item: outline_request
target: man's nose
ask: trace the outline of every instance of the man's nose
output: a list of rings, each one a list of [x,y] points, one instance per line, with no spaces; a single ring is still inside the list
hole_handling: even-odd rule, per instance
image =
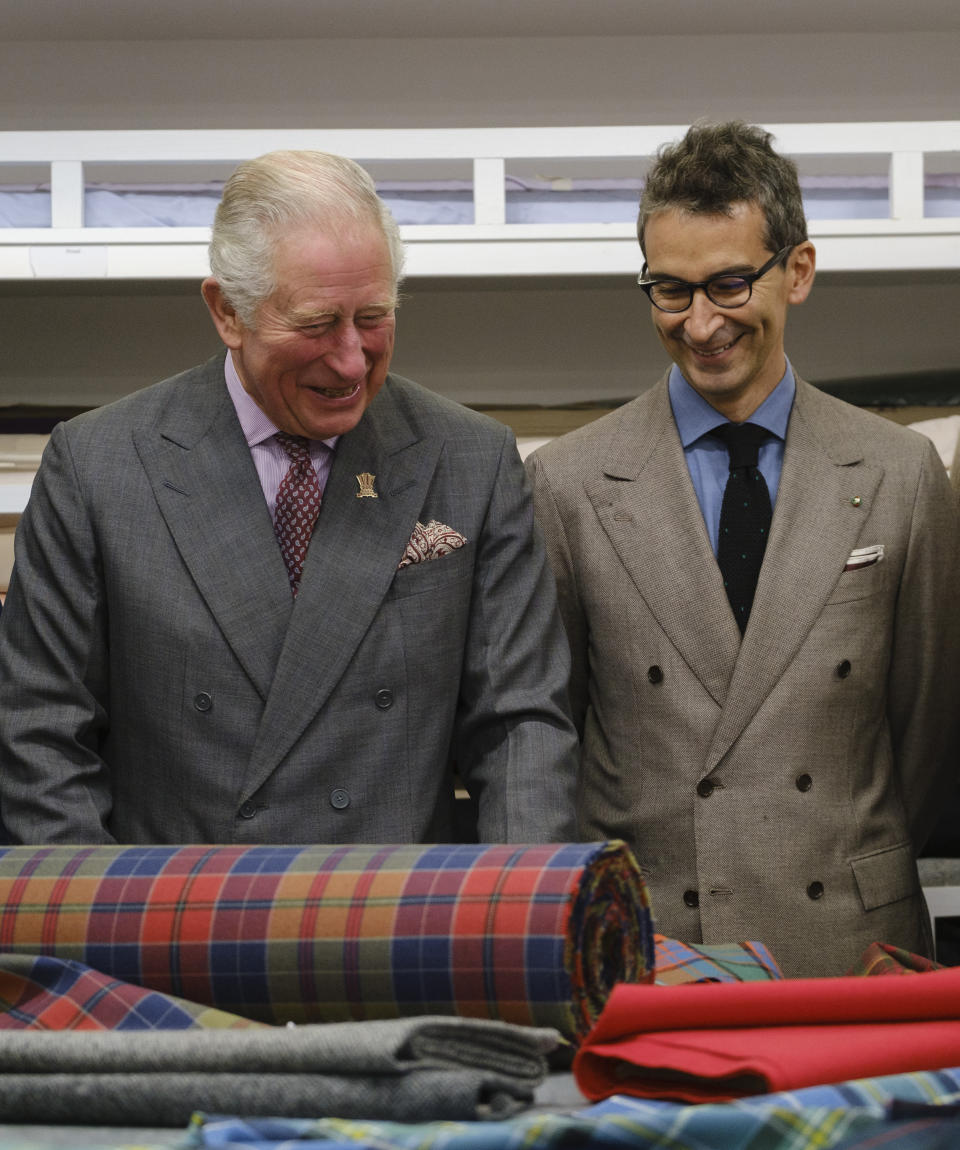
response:
[[[328,351],[324,357],[329,366],[346,380],[357,380],[366,373],[366,361],[361,333],[352,322],[343,322],[337,329],[334,346]]]
[[[721,310],[708,297],[703,287],[695,289],[691,303],[684,320],[684,328],[688,335],[698,342],[705,342],[724,322],[724,317]]]

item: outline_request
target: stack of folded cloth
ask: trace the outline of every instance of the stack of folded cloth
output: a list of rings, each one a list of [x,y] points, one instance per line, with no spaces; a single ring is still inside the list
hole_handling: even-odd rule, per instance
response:
[[[580,1047],[573,1065],[578,1085],[588,1098],[598,1099],[619,1093],[692,1102],[723,1102],[737,1098],[848,1080],[960,1065],[960,967],[896,977],[852,977],[658,987],[621,985],[615,988],[595,1028]]]
[[[0,1121],[159,1126],[185,1125],[195,1110],[294,1117],[331,1115],[401,1120],[503,1118],[527,1105],[546,1073],[546,1056],[560,1041],[556,1031],[488,1021],[430,1016],[377,1022],[222,1030],[142,1032],[6,1032],[0,1045]]]

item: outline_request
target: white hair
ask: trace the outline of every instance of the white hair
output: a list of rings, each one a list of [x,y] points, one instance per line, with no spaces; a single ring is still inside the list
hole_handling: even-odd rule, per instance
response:
[[[371,176],[354,160],[321,151],[278,150],[240,164],[227,181],[215,217],[209,249],[211,271],[225,297],[246,327],[254,328],[259,307],[277,288],[274,271],[276,244],[290,225],[313,225],[328,235],[369,225],[379,229],[389,250],[395,287],[399,286],[403,274],[404,250],[396,221],[378,194]]]

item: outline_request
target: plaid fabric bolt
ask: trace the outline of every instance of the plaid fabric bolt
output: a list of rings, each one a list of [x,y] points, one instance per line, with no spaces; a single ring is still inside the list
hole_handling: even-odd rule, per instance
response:
[[[111,977],[267,1023],[330,1021],[446,1013],[554,1027],[571,1040],[584,1035],[598,1016],[615,981],[645,981],[653,977],[653,934],[645,886],[632,855],[623,843],[530,846],[365,846],[11,847],[0,850],[0,951],[74,959]]]

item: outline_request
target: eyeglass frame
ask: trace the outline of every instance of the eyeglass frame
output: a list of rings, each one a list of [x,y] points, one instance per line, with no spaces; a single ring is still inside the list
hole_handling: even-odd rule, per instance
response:
[[[747,273],[719,273],[705,281],[692,282],[670,277],[645,278],[649,266],[645,262],[636,282],[648,297],[652,306],[668,314],[679,314],[691,307],[697,290],[702,288],[709,301],[716,306],[730,311],[746,305],[752,297],[754,283],[765,275],[785,259],[796,245],[790,244],[780,250],[755,272]],[[710,293],[709,287],[712,282],[724,279],[738,279],[743,281],[747,288],[747,298],[737,304],[727,304],[717,301]],[[659,284],[671,284],[687,288],[691,296],[684,307],[673,309],[666,308],[656,302],[652,296],[653,288]]]

